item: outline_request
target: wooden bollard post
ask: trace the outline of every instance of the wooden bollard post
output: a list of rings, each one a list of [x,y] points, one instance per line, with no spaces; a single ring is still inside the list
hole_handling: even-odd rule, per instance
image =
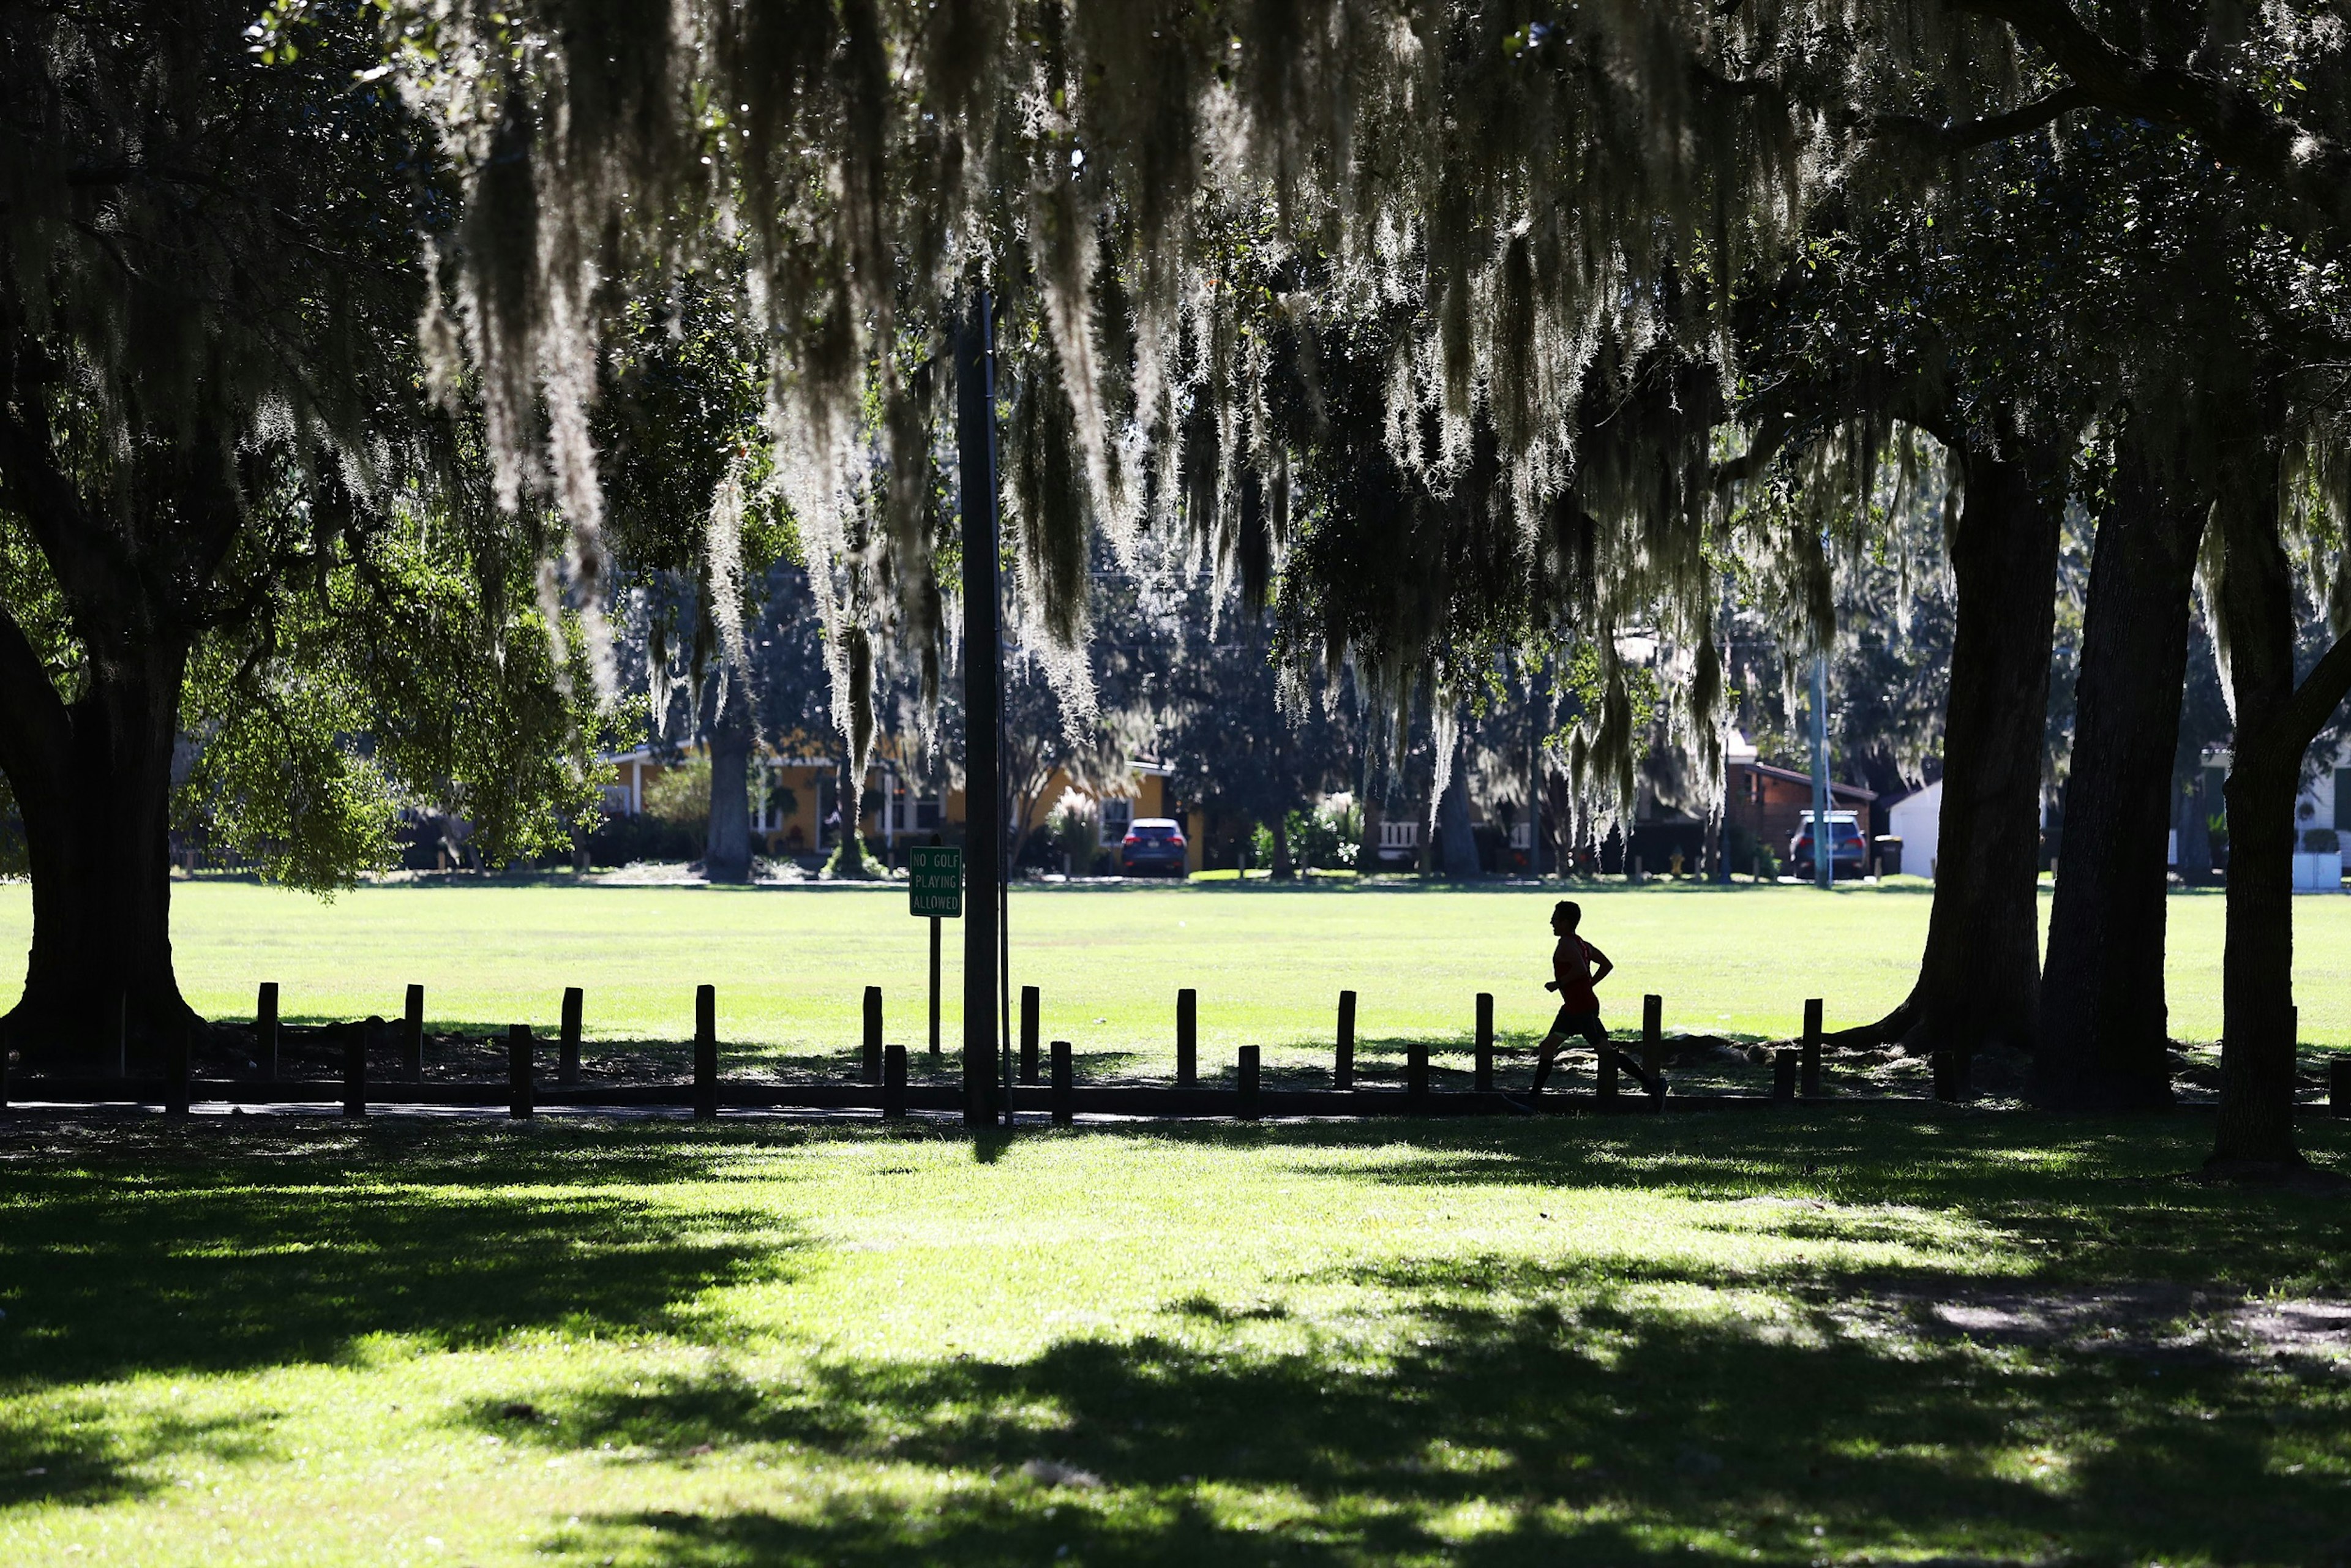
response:
[[[509,1025],[507,1040],[510,1116],[518,1120],[534,1116],[534,1040],[530,1027],[523,1022]]]
[[[1798,1052],[1782,1048],[1775,1053],[1773,1060],[1773,1074],[1771,1098],[1774,1103],[1793,1103],[1797,1092]]]
[[[861,1074],[864,1083],[877,1086],[882,1082],[883,1050],[883,1008],[882,988],[877,986],[867,986],[863,997],[863,1031]]]
[[[1071,1044],[1065,1040],[1057,1040],[1050,1043],[1050,1107],[1053,1124],[1062,1126],[1072,1125],[1074,1119],[1074,1080]]]
[[[181,1119],[190,1116],[192,1098],[191,1079],[192,1036],[201,1025],[192,1020],[185,1030],[178,1031],[166,1042],[166,1080],[164,1112],[167,1117]]]
[[[1426,1042],[1415,1040],[1407,1045],[1407,1096],[1416,1108],[1426,1103],[1430,1092],[1428,1048]]]
[[[562,998],[559,1042],[559,1083],[566,1087],[577,1085],[580,1075],[580,1057],[584,999],[582,988],[573,987],[565,988]]]
[[[696,989],[696,1016],[694,1068],[694,1115],[696,1120],[714,1120],[717,1113],[717,1044],[715,1013],[715,987],[702,984]]]
[[[1474,1087],[1479,1093],[1489,1093],[1494,1091],[1493,1030],[1493,996],[1489,993],[1478,993],[1476,999],[1476,1032],[1474,1071]]]
[[[363,1024],[354,1027],[346,1040],[344,1055],[344,1094],[342,1113],[346,1118],[362,1118],[367,1114],[366,1101],[367,1074],[366,1070],[367,1030]]]
[[[1613,1105],[1618,1097],[1618,1071],[1617,1053],[1614,1046],[1604,1046],[1597,1051],[1596,1071],[1596,1092],[1599,1102],[1604,1106]]]
[[[1238,1105],[1237,1114],[1242,1120],[1258,1119],[1260,1076],[1260,1048],[1256,1045],[1243,1045],[1238,1051],[1236,1078]]]
[[[2329,1097],[2332,1115],[2337,1119],[2351,1119],[2351,1059],[2337,1059],[2329,1064]],[[0,1071],[0,1105],[5,1105],[5,1071]]]
[[[1356,992],[1343,989],[1339,996],[1333,1090],[1343,1092],[1352,1090],[1353,1082],[1356,1011]]]
[[[1019,1079],[1021,1083],[1036,1085],[1040,1081],[1040,996],[1039,987],[1023,986],[1020,996],[1020,1019]]]
[[[1643,998],[1643,1026],[1642,1067],[1654,1082],[1661,1078],[1664,1065],[1664,1050],[1662,1037],[1662,997],[1651,993]]]
[[[255,1028],[257,1061],[270,1081],[276,1081],[279,1074],[278,985],[275,982],[262,982],[258,988]]]
[[[1178,990],[1176,1026],[1176,1082],[1178,1087],[1187,1088],[1196,1086],[1197,1040],[1196,990],[1186,988]]]
[[[906,1115],[907,1058],[905,1046],[893,1044],[885,1047],[882,1090],[882,1116],[884,1121],[903,1121]]]
[[[424,989],[421,984],[410,984],[405,990],[402,1040],[402,1076],[411,1082],[421,1082],[423,1077],[423,1045]]]
[[[1801,1044],[1800,1093],[1806,1098],[1817,1097],[1821,1093],[1822,1070],[1823,1005],[1822,998],[1808,998],[1804,1005],[1803,1030]]]

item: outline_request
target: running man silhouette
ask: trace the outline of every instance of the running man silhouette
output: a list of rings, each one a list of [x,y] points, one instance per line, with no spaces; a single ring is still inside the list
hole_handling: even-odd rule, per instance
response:
[[[1540,1094],[1562,1041],[1571,1034],[1580,1035],[1599,1051],[1607,1050],[1610,1039],[1599,1015],[1599,1005],[1594,988],[1613,971],[1613,962],[1596,947],[1582,940],[1577,934],[1581,915],[1580,905],[1571,901],[1560,901],[1554,908],[1551,925],[1559,938],[1552,958],[1554,978],[1544,988],[1559,992],[1562,1006],[1541,1044],[1531,1092]]]

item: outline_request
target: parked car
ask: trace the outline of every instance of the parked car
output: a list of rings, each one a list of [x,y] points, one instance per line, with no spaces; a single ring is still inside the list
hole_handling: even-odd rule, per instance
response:
[[[1144,818],[1134,820],[1121,844],[1120,862],[1123,875],[1165,874],[1180,878],[1186,874],[1186,841],[1178,823],[1175,820]]]
[[[1832,846],[1832,877],[1862,877],[1868,873],[1867,844],[1855,811],[1832,811],[1826,814],[1826,829]],[[1811,880],[1815,876],[1812,818],[1809,811],[1789,844],[1792,871],[1799,880]]]

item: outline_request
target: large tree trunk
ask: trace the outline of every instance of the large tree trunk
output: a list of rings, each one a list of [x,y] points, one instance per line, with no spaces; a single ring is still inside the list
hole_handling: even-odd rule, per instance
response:
[[[710,768],[710,794],[705,866],[706,879],[713,883],[745,883],[752,879],[752,856],[748,800],[748,770],[755,736],[752,704],[739,676],[731,673],[707,736]]]
[[[81,694],[68,706],[5,604],[0,604],[0,757],[23,817],[31,867],[34,924],[24,995],[7,1019],[9,1043],[29,1058],[97,1071],[155,1061],[161,1040],[183,1036],[196,1021],[176,987],[170,940],[169,819],[172,764],[185,671],[195,632],[189,604],[201,603],[240,524],[243,506],[218,455],[227,444],[193,439],[182,449],[141,448],[121,472],[120,508],[89,507],[49,448],[47,433],[0,412],[0,466],[17,510],[56,574],[85,650]]]
[[[2039,994],[2038,861],[2041,764],[2054,612],[2054,583],[2065,462],[2062,451],[2015,442],[2001,456],[1960,447],[1966,497],[1950,549],[1957,590],[1957,622],[1947,704],[1938,862],[1927,943],[1913,993],[1895,1013],[1865,1031],[1932,1054],[1937,1097],[1955,1100],[1968,1093],[1968,1059],[1988,1044],[2030,1049]]]
[[[2173,808],[2178,841],[2178,870],[2183,881],[2193,886],[2207,883],[2212,879],[2212,849],[2209,821],[2210,806],[2207,800],[2203,768],[2199,759],[2174,784]]]
[[[842,759],[840,765],[837,795],[841,835],[831,864],[834,874],[841,880],[868,880],[871,874],[864,858],[862,833],[862,779],[855,775],[850,758],[850,745],[844,737]],[[1025,842],[1025,825],[1020,842]]]
[[[1356,867],[1359,876],[1366,877],[1382,868],[1379,854],[1381,831],[1384,812],[1382,797],[1366,785],[1361,799],[1362,831],[1357,852]]]
[[[2168,885],[2166,842],[2190,616],[2194,564],[2209,503],[2178,476],[2158,474],[2135,440],[2121,445],[2110,504],[2098,521],[2077,679],[2075,735],[2064,799],[2063,872],[2054,895],[2043,988],[2035,1075],[2036,1097],[2051,1108],[2072,1111],[2141,1109],[2171,1102],[2164,969]]]
[[[110,1071],[127,1053],[132,1066],[155,1061],[161,1040],[187,1030],[194,1019],[176,987],[171,949],[168,821],[172,763],[187,648],[175,639],[162,639],[133,653],[92,657],[87,691],[69,706],[58,701],[12,623],[5,628],[8,696],[0,756],[24,819],[33,885],[33,933],[23,997],[7,1019],[9,1043],[30,1060]]]
[[[1295,875],[1287,822],[1287,813],[1276,812],[1270,824],[1272,850],[1271,879],[1277,881],[1293,880]]]
[[[2230,838],[2224,959],[2221,1099],[2212,1165],[2222,1168],[2282,1167],[2301,1163],[2293,1130],[2296,1033],[2292,982],[2294,810],[2304,753],[2351,687],[2351,637],[2337,642],[2303,683],[2294,680],[2295,610],[2288,565],[2278,535],[2275,467],[2267,455],[2245,465],[2245,479],[2224,491],[2218,513],[2221,531],[2211,586],[2234,722],[2231,766],[2226,787]]]
[[[1441,844],[1443,875],[1449,880],[1474,880],[1479,873],[1479,863],[1468,799],[1467,758],[1468,747],[1466,736],[1457,740],[1453,769],[1440,800],[1437,816]]]
[[[1546,768],[1545,787],[1551,801],[1550,820],[1553,840],[1553,873],[1560,880],[1571,880],[1576,873],[1575,856],[1577,849],[1576,806],[1569,779],[1564,771]]]

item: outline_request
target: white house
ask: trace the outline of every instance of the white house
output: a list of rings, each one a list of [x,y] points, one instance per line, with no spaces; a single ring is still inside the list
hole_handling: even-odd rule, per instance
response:
[[[1902,841],[1901,873],[1931,879],[1935,875],[1938,852],[1940,801],[1943,787],[1939,779],[1896,800],[1887,810],[1888,831]]]
[[[2294,810],[2295,854],[2293,882],[2297,892],[2335,892],[2341,890],[2343,873],[2351,870],[2351,746],[2346,746],[2330,757],[2321,754],[2306,785],[2298,794]],[[2217,810],[2231,757],[2226,750],[2215,749],[2205,753],[2206,798]],[[2338,836],[2335,850],[2307,848],[2307,835],[2331,830]],[[2174,862],[2177,855],[2177,833],[2172,834]]]

